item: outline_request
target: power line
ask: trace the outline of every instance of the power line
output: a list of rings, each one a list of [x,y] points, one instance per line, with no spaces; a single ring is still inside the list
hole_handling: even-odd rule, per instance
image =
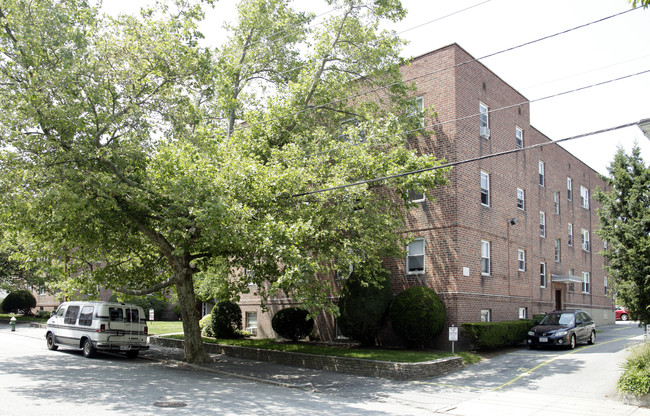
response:
[[[245,129],[264,124],[284,118],[299,115],[306,112],[324,108],[327,106],[350,100],[387,89],[398,85],[413,81],[465,65],[474,62],[476,62],[524,47],[539,42],[549,39],[611,19],[639,9],[629,9],[624,11],[602,18],[568,29],[511,47],[476,58],[469,59],[469,60],[404,80],[383,85],[379,87],[331,101],[327,103],[321,104],[280,116],[254,123],[249,123],[238,126],[238,129]]]
[[[521,148],[517,148],[506,151],[490,154],[455,162],[448,163],[441,165],[408,172],[360,181],[348,184],[291,195],[292,199],[293,198],[317,194],[367,184],[418,174],[430,171],[438,170],[474,162],[491,158],[498,157],[528,150],[556,144],[589,136],[613,131],[638,125],[638,121],[637,121],[574,136],[566,138],[528,146]]]

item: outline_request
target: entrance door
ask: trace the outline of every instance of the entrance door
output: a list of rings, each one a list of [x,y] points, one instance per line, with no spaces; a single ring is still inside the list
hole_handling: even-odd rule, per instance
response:
[[[555,310],[561,310],[562,308],[562,293],[561,289],[556,289],[555,292]]]

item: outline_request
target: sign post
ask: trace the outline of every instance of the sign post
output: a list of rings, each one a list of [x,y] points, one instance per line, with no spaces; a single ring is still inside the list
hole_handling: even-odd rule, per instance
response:
[[[154,309],[149,309],[149,319],[150,321],[154,321]]]
[[[452,354],[454,354],[454,344],[457,340],[458,342],[458,327],[455,327],[453,324],[450,328],[449,326],[449,341],[451,341],[452,345]]]

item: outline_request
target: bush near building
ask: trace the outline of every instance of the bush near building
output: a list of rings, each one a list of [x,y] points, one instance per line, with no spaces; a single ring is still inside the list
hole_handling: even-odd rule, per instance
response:
[[[36,299],[30,291],[26,290],[18,290],[8,294],[2,302],[2,311],[10,313],[20,313],[27,316],[32,316],[32,308],[36,307]]]
[[[210,314],[206,314],[199,322],[199,327],[201,331],[202,336],[209,337],[214,337],[214,332],[212,326],[212,315]]]
[[[301,339],[306,338],[312,331],[314,327],[314,320],[309,317],[309,312],[303,309],[295,307],[283,309],[277,312],[272,319],[272,327],[275,332],[283,338],[296,342]]]
[[[240,307],[235,303],[228,301],[219,301],[214,307],[211,314],[213,334],[217,338],[234,338],[241,337],[242,321],[242,313]]]
[[[419,286],[406,289],[396,296],[391,305],[389,314],[393,329],[404,341],[410,348],[422,348],[442,332],[446,316],[446,312],[444,303],[434,290],[426,287]]]
[[[338,322],[341,333],[345,336],[360,342],[364,346],[376,346],[378,333],[385,326],[390,305],[393,297],[389,271],[385,270],[377,278],[378,285],[365,283],[358,273],[354,272],[345,280],[338,305],[340,312]]]
[[[486,322],[464,323],[460,325],[462,335],[468,339],[473,349],[480,350],[486,350],[515,345],[526,341],[527,333],[534,325],[533,320],[518,320],[516,321]]]

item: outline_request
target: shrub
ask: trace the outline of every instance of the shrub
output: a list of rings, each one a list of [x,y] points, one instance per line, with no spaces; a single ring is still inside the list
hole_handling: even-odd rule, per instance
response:
[[[547,315],[543,313],[540,314],[533,314],[533,323],[536,325],[540,323],[542,319]]]
[[[2,309],[4,312],[21,313],[25,315],[32,315],[31,309],[36,307],[36,299],[30,291],[24,290],[20,290],[9,293],[2,302]]]
[[[516,345],[525,341],[527,337],[527,333],[534,325],[533,320],[519,320],[515,321],[489,322],[464,323],[460,325],[463,336],[468,339],[473,349],[483,350],[499,348],[500,347]]]
[[[621,392],[630,394],[636,396],[641,396],[650,393],[650,344],[645,343],[634,348],[631,355],[627,360],[623,366],[623,372],[617,383],[617,387]]]
[[[338,323],[342,334],[359,342],[364,346],[374,346],[379,332],[385,323],[393,296],[389,272],[384,270],[377,276],[378,286],[364,282],[362,276],[357,273],[352,273],[349,278],[345,281],[338,304],[340,312]]]
[[[240,307],[236,303],[228,301],[221,301],[216,304],[213,309],[211,314],[212,324],[212,329],[216,338],[237,338],[241,337],[241,333],[238,331],[242,329],[242,313]]]
[[[214,337],[214,332],[212,326],[212,319],[211,314],[207,314],[199,321],[199,325],[201,332],[202,336],[215,338]]]
[[[444,304],[440,298],[434,290],[426,287],[419,286],[407,289],[396,296],[391,305],[389,315],[394,330],[405,342],[410,347],[423,348],[426,343],[431,341],[442,332],[446,316],[446,312]]]
[[[130,303],[142,307],[148,320],[149,314],[149,310],[152,309],[154,310],[154,320],[160,320],[165,312],[169,306],[168,302],[159,298],[152,296],[148,296],[144,297],[129,297],[125,299],[125,303]]]
[[[272,317],[272,327],[277,334],[284,338],[295,342],[308,336],[314,328],[314,321],[312,318],[308,318],[309,313],[305,310],[297,307],[293,307],[280,310]]]

